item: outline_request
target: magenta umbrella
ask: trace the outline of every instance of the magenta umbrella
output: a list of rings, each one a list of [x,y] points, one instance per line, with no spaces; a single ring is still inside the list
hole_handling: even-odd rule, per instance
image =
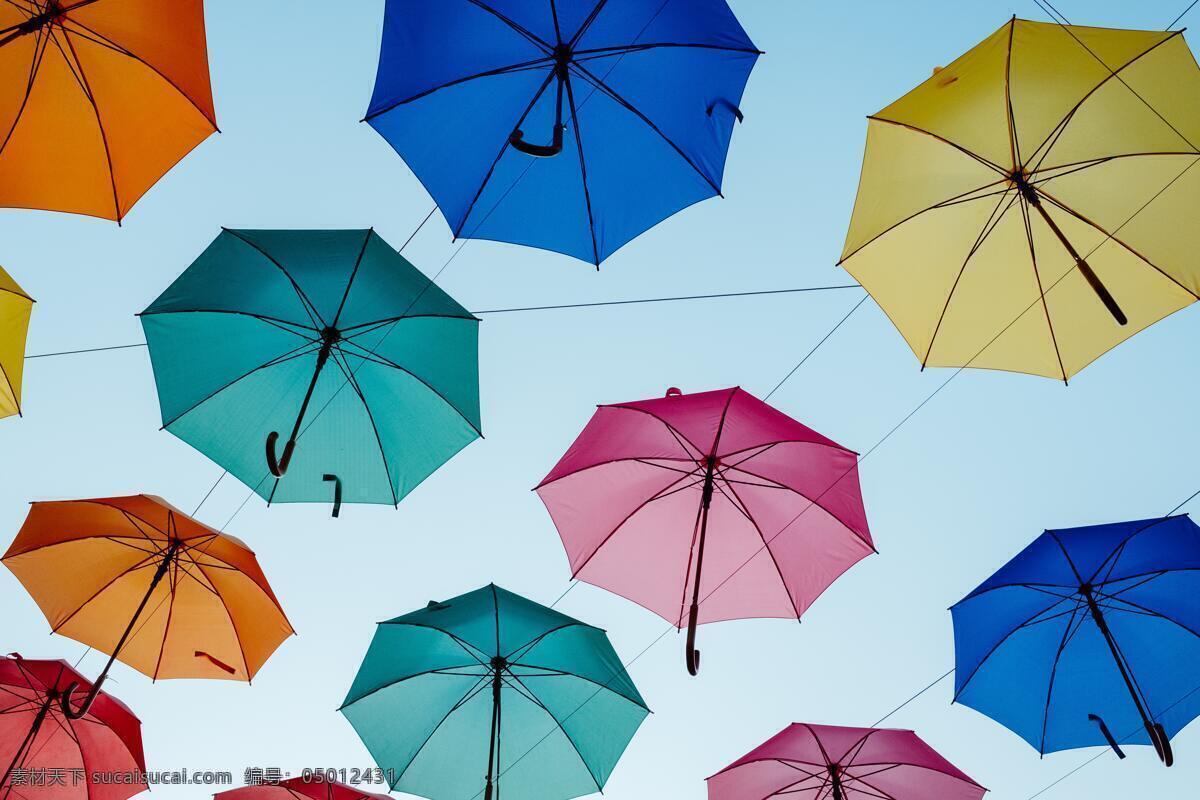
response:
[[[874,552],[859,487],[856,455],[735,386],[731,389],[685,395],[673,387],[664,398],[601,406],[575,442],[536,490],[552,516],[566,549],[574,578],[600,586],[641,604],[688,633],[686,653],[689,672],[695,676],[700,662],[694,638],[697,624],[754,617],[798,618],[830,584],[858,561]]]
[[[797,722],[707,780],[709,800],[768,800],[775,797],[793,800],[980,800],[987,791],[931,748],[912,731],[905,730],[812,725]]]

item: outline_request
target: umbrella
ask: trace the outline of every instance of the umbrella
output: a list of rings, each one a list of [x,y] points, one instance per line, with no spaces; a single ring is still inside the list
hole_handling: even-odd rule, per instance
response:
[[[93,703],[114,661],[119,660],[153,679],[201,678],[249,681],[283,640],[294,633],[253,554],[243,543],[198,522],[156,497],[139,495],[130,497],[33,503],[27,519],[2,560],[39,605],[54,631],[112,656],[79,709],[72,709],[69,688],[62,696],[64,711],[76,718]]]
[[[552,517],[566,548],[574,578],[607,588],[646,607],[680,628],[688,626],[687,661],[690,673],[696,674],[699,658],[694,646],[697,624],[750,617],[798,618],[835,579],[874,550],[859,489],[857,455],[778,411],[739,388],[685,395],[673,387],[665,398],[601,406],[569,450],[536,489]]]
[[[603,631],[492,585],[381,623],[341,709],[380,766],[392,777],[391,788],[439,800],[508,799],[562,800],[601,791],[623,751],[649,711]]]
[[[389,795],[364,792],[352,786],[328,779],[318,772],[313,774],[281,781],[248,786],[213,794],[214,800],[392,800]]]
[[[956,656],[956,702],[972,707],[1008,727],[1043,754],[1067,749],[1109,744],[1123,758],[1119,743],[1153,745],[1165,764],[1173,762],[1170,739],[1200,713],[1200,680],[1193,669],[1180,668],[1200,660],[1200,530],[1186,515],[1046,532],[953,608]]]
[[[370,230],[310,231],[224,230],[199,258],[141,316],[153,363],[164,428],[200,450],[270,502],[317,502],[335,497],[335,517],[344,486],[348,502],[394,504],[480,434],[477,343],[478,321]],[[281,452],[276,452],[281,430],[287,438]]]
[[[21,777],[35,771],[57,774],[56,782],[37,787],[35,795],[56,800],[126,800],[148,788],[143,778],[145,765],[139,721],[123,703],[101,692],[81,719],[63,714],[59,704],[60,697],[75,685],[90,691],[91,684],[63,660],[26,660],[14,653],[0,660],[0,763],[7,767],[0,785],[0,797],[23,797],[22,788],[33,783]],[[96,780],[98,773],[119,774],[126,780]]]
[[[202,0],[25,0],[0,4],[0,137],[0,206],[72,212],[120,221],[143,194],[192,149],[217,130],[208,70]]]
[[[727,153],[746,82],[760,54],[724,0],[388,0],[376,84],[365,120],[397,151],[434,198],[455,236],[515,243],[556,251],[597,265],[636,236],[685,207],[720,194]]]
[[[795,723],[708,780],[708,800],[768,800],[773,797],[794,800],[880,800],[980,800],[987,791],[944,758],[910,730],[843,727]]]
[[[0,267],[0,418],[21,413],[21,393],[26,339],[33,301],[4,270]]]
[[[1200,248],[1200,230],[1193,224],[1200,195],[1200,99],[1200,71],[1180,31],[1109,30],[1012,19],[983,42],[870,119],[861,181],[841,264],[864,285],[895,324],[923,366],[968,366],[1014,371],[1067,380],[1112,347],[1198,298],[1200,269],[1192,255]]]

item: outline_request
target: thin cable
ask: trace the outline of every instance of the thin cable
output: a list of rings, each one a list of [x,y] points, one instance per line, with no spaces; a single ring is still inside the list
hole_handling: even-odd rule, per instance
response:
[[[769,400],[825,343],[865,302],[871,295],[865,294],[836,325],[828,332],[817,343],[764,397],[764,401]]]
[[[871,727],[878,727],[901,710],[941,683],[947,678],[955,672],[954,667],[946,672],[898,706],[875,722]]]
[[[1192,2],[1170,23],[1166,26],[1165,30],[1170,30],[1184,18],[1200,1],[1200,0],[1192,0]]]
[[[224,478],[228,473],[227,469],[222,471],[222,472],[218,478],[203,497],[192,512],[191,516],[195,517],[201,508],[207,501]]]
[[[438,206],[436,203],[432,209],[401,246],[398,250],[398,254],[402,254],[403,252],[438,210]]]
[[[1063,25],[1071,25],[1070,21],[1047,0],[1033,0],[1037,5],[1050,16],[1054,22]]]
[[[704,300],[817,292],[862,288],[859,284],[835,285],[807,287],[698,295],[661,297],[540,306],[492,309],[469,312],[477,316],[482,315],[555,310],[589,308],[630,305]]]
[[[26,360],[51,357],[80,354],[136,348],[147,347],[146,342],[129,344],[63,351],[28,355],[24,356]]]

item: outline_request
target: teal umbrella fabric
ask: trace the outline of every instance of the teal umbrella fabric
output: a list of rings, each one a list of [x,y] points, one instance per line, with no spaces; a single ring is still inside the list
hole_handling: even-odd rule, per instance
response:
[[[335,502],[335,515],[340,502],[395,504],[451,457],[481,434],[478,379],[478,320],[370,230],[224,230],[203,253],[140,317],[150,350],[164,428],[195,447],[270,502]]]
[[[365,659],[341,709],[395,789],[437,800],[564,800],[601,791],[615,765],[649,711],[603,631],[507,591],[493,584],[444,602],[431,602],[425,609],[380,623]]]

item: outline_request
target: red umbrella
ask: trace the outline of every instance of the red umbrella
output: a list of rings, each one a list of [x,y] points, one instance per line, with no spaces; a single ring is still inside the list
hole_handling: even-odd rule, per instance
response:
[[[6,766],[0,785],[0,798],[7,800],[35,794],[37,800],[125,800],[149,788],[144,781],[145,765],[139,721],[125,705],[105,693],[99,693],[86,713],[77,719],[64,716],[59,700],[69,685],[76,685],[86,692],[92,685],[62,660],[25,660],[14,654],[0,660],[0,763]],[[38,775],[36,791],[25,791],[33,775]],[[95,781],[99,774],[120,775],[120,779]]]
[[[738,388],[686,395],[672,388],[665,398],[603,406],[536,490],[547,507],[565,544],[574,577],[611,590],[648,608],[678,627],[688,626],[688,671],[695,675],[700,657],[694,646],[697,624],[749,617],[798,618],[830,584],[854,564],[874,551],[859,487],[856,455]]]
[[[274,782],[248,786],[215,794],[213,800],[395,800],[388,795],[364,792],[347,784],[328,780],[319,774],[314,774],[310,777],[294,778],[279,782]]]
[[[708,780],[708,800],[771,800],[779,797],[788,800],[980,800],[986,791],[909,730],[840,727],[797,723],[789,727]]]

